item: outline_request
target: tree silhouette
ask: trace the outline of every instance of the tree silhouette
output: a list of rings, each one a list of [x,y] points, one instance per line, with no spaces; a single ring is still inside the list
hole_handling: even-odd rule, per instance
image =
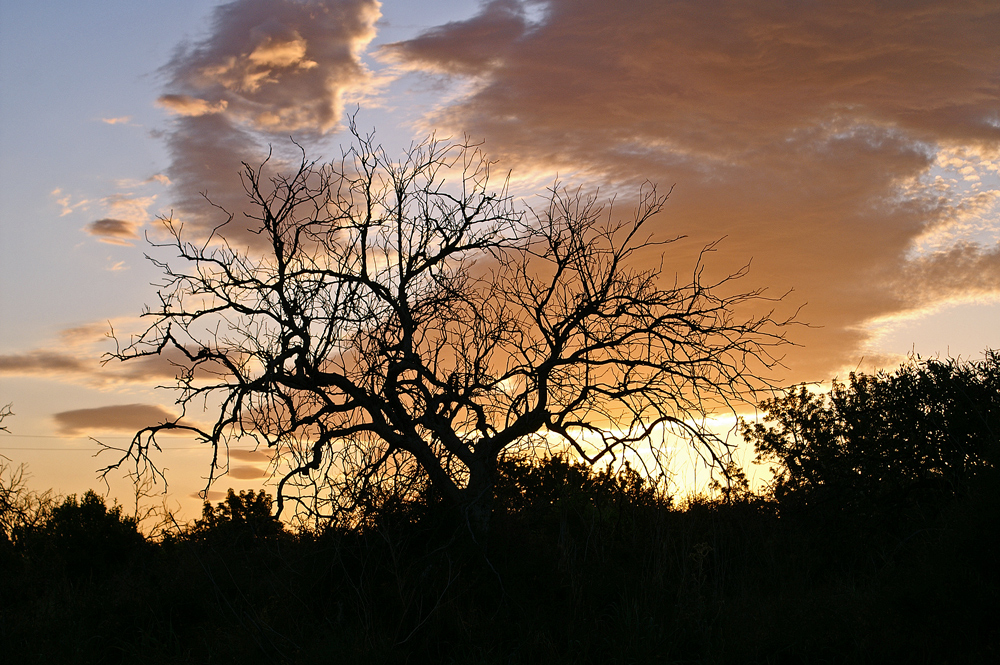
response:
[[[279,511],[291,501],[302,515],[329,517],[372,507],[387,493],[402,494],[425,475],[477,534],[487,530],[499,456],[503,451],[541,445],[563,446],[590,463],[634,447],[668,429],[691,440],[711,460],[725,453],[724,443],[699,423],[705,412],[751,395],[785,335],[770,313],[738,319],[734,310],[766,300],[760,290],[726,294],[747,269],[706,284],[700,255],[687,282],[659,267],[639,268],[640,255],[677,240],[651,240],[646,228],[668,198],[651,185],[642,189],[634,209],[624,216],[577,191],[552,188],[542,207],[519,207],[478,146],[427,139],[394,163],[370,135],[362,135],[351,125],[355,143],[336,163],[323,165],[304,159],[287,175],[266,176],[267,165],[245,165],[241,175],[253,213],[245,214],[260,245],[241,250],[231,238],[238,229],[232,214],[207,238],[189,240],[174,219],[163,220],[172,240],[165,244],[186,263],[183,269],[155,260],[165,276],[149,328],[111,356],[125,361],[160,354],[176,363],[181,418],[139,431],[116,467],[129,459],[145,472],[159,473],[151,453],[160,431],[192,431],[215,450],[209,482],[222,467],[227,442],[246,435],[276,449],[283,464],[276,497]],[[218,414],[210,428],[183,419],[204,402]]]
[[[12,408],[12,404],[8,404],[0,408],[0,424],[9,416],[13,415]],[[0,425],[0,432],[9,432],[8,427]]]
[[[202,517],[196,521],[188,532],[188,537],[199,538],[211,538],[228,541],[233,545],[242,541],[250,542],[275,539],[284,532],[284,526],[272,513],[272,498],[263,491],[256,493],[252,490],[237,493],[229,489],[224,500],[214,507],[206,500],[203,505]]]
[[[28,476],[26,465],[21,464],[15,467],[6,456],[0,455],[0,548],[10,545],[18,540],[27,532],[44,523],[48,518],[56,504],[56,498],[51,490],[40,492],[30,489],[27,484]],[[0,408],[0,424],[13,415],[11,403]],[[8,427],[0,425],[0,431],[9,432]]]
[[[979,472],[997,464],[1000,442],[1000,354],[989,350],[982,361],[959,362],[953,359],[913,359],[891,373],[851,373],[847,384],[834,381],[830,393],[813,392],[803,385],[787,391],[785,395],[762,403],[764,422],[743,425],[744,437],[755,445],[758,463],[776,462],[773,495],[785,507],[825,506],[837,510],[869,512],[898,506],[902,502],[964,495]]]
[[[28,477],[26,466],[22,464],[15,467],[0,457],[0,546],[7,545],[17,541],[26,532],[37,527],[46,521],[56,504],[56,498],[51,490],[40,492],[30,489],[27,483]]]
[[[108,508],[103,497],[90,490],[79,501],[76,495],[70,495],[53,508],[42,525],[29,534],[28,550],[43,549],[44,554],[62,562],[68,572],[75,575],[100,571],[107,572],[113,570],[145,543],[134,518],[122,514],[122,507],[117,505]]]

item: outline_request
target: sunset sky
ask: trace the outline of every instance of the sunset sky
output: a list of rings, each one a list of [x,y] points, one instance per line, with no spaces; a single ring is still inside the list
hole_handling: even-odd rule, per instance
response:
[[[364,132],[372,128],[392,155],[428,134],[473,138],[512,175],[513,191],[527,199],[555,182],[595,188],[625,206],[646,180],[674,190],[653,231],[660,237],[686,235],[668,255],[670,269],[688,275],[699,247],[724,237],[708,266],[717,275],[752,264],[745,285],[785,297],[777,308],[810,325],[792,328],[781,382],[828,380],[857,368],[894,367],[908,353],[976,358],[1000,345],[1000,5],[993,0],[867,2],[600,0],[497,1],[239,0],[222,5],[205,0],[135,1],[0,0],[0,404],[14,404],[0,454],[30,467],[34,485],[68,493],[96,487],[95,469],[112,461],[89,438],[122,446],[136,429],[173,412],[173,395],[154,386],[169,381],[169,369],[100,363],[114,345],[106,334],[139,332],[142,305],[154,302],[157,271],[142,257],[159,215],[173,215],[195,233],[219,222],[200,194],[234,211],[241,205],[239,161],[260,162],[271,145],[279,158],[289,153],[291,136],[314,158],[338,157],[349,112]],[[188,507],[206,471],[207,452],[180,438],[165,456],[174,499]],[[243,451],[215,489],[259,487],[265,455]]]

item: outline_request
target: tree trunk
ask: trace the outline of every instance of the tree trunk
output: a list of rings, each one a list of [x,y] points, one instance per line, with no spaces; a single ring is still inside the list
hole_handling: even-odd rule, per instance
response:
[[[470,475],[469,482],[464,491],[465,497],[460,509],[462,522],[471,537],[481,548],[485,548],[488,535],[495,491],[495,464],[481,464],[470,468]]]

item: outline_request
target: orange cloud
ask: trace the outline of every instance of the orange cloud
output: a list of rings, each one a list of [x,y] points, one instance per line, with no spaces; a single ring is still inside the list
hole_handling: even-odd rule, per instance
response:
[[[227,100],[220,100],[212,104],[206,100],[193,97],[186,95],[163,95],[157,99],[157,104],[176,114],[184,116],[198,116],[216,113],[220,113],[226,109],[228,105]]]
[[[250,466],[239,466],[230,468],[227,475],[237,479],[250,480],[263,479],[266,475],[265,470],[258,467]]]
[[[56,202],[61,208],[60,216],[65,216],[70,214],[79,208],[87,209],[88,205],[92,202],[86,199],[74,202],[71,195],[64,194],[60,188],[56,188],[50,192],[50,196],[57,197]]]
[[[699,246],[723,236],[727,238],[708,266],[720,274],[753,259],[749,286],[770,285],[776,294],[794,287],[788,305],[808,304],[800,318],[816,327],[790,332],[802,348],[789,351],[790,379],[821,379],[857,362],[866,337],[866,322],[969,292],[1000,293],[996,246],[959,241],[928,256],[913,256],[920,238],[975,204],[976,191],[945,199],[928,184],[941,151],[997,154],[1000,136],[1000,6],[976,1],[929,0],[917,3],[803,3],[639,0],[621,4],[590,0],[548,0],[541,21],[527,21],[528,2],[501,0],[486,3],[474,18],[436,27],[413,39],[384,47],[383,54],[408,68],[472,81],[471,92],[426,118],[427,125],[486,139],[486,149],[516,171],[574,173],[576,178],[606,183],[620,194],[619,202],[644,179],[677,186],[657,230],[661,237],[687,233],[689,240],[673,246],[667,260],[683,274]],[[991,173],[988,162],[976,173]]]

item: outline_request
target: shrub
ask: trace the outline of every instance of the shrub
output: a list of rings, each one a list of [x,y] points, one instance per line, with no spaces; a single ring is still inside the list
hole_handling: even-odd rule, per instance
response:
[[[793,388],[780,397],[763,402],[764,422],[742,424],[743,436],[756,447],[757,463],[774,463],[773,497],[786,509],[814,507],[870,513],[914,504],[931,505],[948,498],[966,495],[982,473],[996,466],[1000,429],[1000,354],[990,350],[981,362],[914,358],[892,373],[880,372],[874,375],[852,373],[847,384],[834,381],[830,393],[814,393],[804,386]]]

